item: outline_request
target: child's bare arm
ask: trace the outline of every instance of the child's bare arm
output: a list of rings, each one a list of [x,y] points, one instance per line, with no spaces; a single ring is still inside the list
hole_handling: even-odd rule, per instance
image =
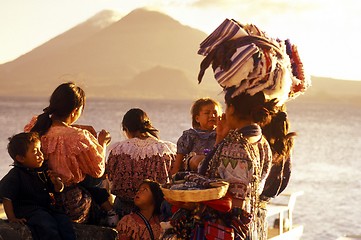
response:
[[[4,198],[3,199],[3,204],[6,215],[10,223],[11,222],[23,224],[25,224],[26,220],[27,219],[21,218],[22,219],[16,218],[16,217],[14,213],[12,201],[10,199]]]
[[[171,175],[173,175],[179,171],[182,166],[184,155],[184,154],[177,153],[176,156],[176,158],[174,164],[171,169]]]
[[[197,171],[198,167],[198,166],[200,163],[205,157],[205,155],[201,154],[197,155],[196,155],[192,157],[189,161],[189,166],[191,171]]]

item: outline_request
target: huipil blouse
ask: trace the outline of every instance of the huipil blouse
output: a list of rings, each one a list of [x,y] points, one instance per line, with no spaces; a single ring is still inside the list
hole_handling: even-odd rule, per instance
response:
[[[230,183],[229,191],[233,198],[245,200],[250,193],[250,185],[255,176],[258,182],[257,193],[259,194],[262,192],[266,177],[268,176],[272,160],[272,154],[268,142],[262,135],[260,127],[255,123],[244,128],[236,130],[231,130],[224,140],[217,146],[217,150],[209,163],[206,175],[213,177],[220,177]]]
[[[207,149],[212,149],[215,143],[216,139],[216,132],[215,130],[209,131],[191,128],[192,129],[185,130],[180,138],[178,139],[177,144],[177,153],[185,155],[194,152],[197,154],[204,154],[204,150]]]
[[[116,228],[118,232],[118,240],[126,240],[130,239],[137,240],[151,240],[151,236],[148,229],[146,225],[140,216],[133,212],[133,213],[124,216],[118,223]],[[154,237],[154,239],[158,239],[161,235],[162,230],[160,225],[160,221],[158,216],[153,216],[149,221],[148,219],[149,224],[152,229]]]
[[[260,194],[262,193],[266,179],[269,173],[272,161],[272,153],[268,142],[262,135],[261,129],[258,124],[253,124],[240,129],[231,130],[224,140],[218,145],[214,154],[210,161],[207,165],[206,176],[213,178],[221,178],[230,183],[228,191],[232,198],[244,201],[243,209],[252,214],[252,220],[249,227],[249,239],[265,240],[267,235],[265,225],[265,210],[261,203]]]
[[[89,175],[95,178],[101,177],[105,171],[105,149],[99,144],[97,139],[87,130],[82,129],[70,126],[51,126],[45,135],[41,136],[41,148],[44,154],[44,158],[48,160],[48,164],[50,169],[59,174],[62,179],[65,186],[68,186],[76,184],[84,180],[86,175]]]
[[[172,164],[175,160],[176,150],[176,145],[170,142],[157,139],[153,137],[149,137],[145,139],[133,138],[118,142],[110,152],[107,163],[106,170],[109,179],[111,183],[111,193],[115,195],[124,201],[132,201],[139,186],[145,179],[150,179],[158,182],[162,184],[167,181]]]

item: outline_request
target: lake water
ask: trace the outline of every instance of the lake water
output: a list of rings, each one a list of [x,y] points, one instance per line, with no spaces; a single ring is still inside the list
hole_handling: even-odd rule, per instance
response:
[[[288,110],[292,130],[297,132],[296,145],[294,150],[293,169],[290,185],[286,191],[304,191],[304,195],[300,196],[297,201],[294,214],[294,222],[305,226],[303,239],[307,240],[320,239],[334,239],[345,234],[361,234],[361,224],[360,220],[361,212],[360,202],[361,194],[361,110],[359,106],[343,103],[333,104],[304,102],[300,103],[296,101],[289,103]],[[113,142],[125,139],[120,130],[120,122],[125,112],[131,108],[136,107],[141,108],[147,112],[155,127],[159,129],[161,139],[176,142],[183,130],[190,128],[191,122],[189,111],[192,101],[169,101],[161,100],[143,101],[121,100],[100,100],[90,99],[87,103],[84,113],[77,123],[93,125],[97,131],[104,128],[111,132]],[[0,97],[0,178],[10,169],[11,160],[6,151],[7,138],[16,133],[20,132],[33,115],[39,114],[43,108],[47,106],[47,99],[6,99]]]

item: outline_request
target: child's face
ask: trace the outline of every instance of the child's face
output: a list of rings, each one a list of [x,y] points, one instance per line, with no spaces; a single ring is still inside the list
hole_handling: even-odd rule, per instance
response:
[[[21,163],[24,166],[30,168],[38,168],[42,166],[44,160],[43,155],[43,154],[40,149],[41,145],[40,141],[36,141],[29,144],[28,149],[25,155],[26,156],[16,156],[17,161]]]
[[[138,207],[142,209],[143,208],[145,208],[154,204],[153,201],[153,196],[150,188],[148,184],[142,184],[136,193],[134,200],[134,204]]]
[[[196,116],[196,120],[199,124],[200,125],[200,129],[205,130],[212,130],[216,127],[217,119],[219,112],[219,111],[218,107],[213,104],[208,104],[203,106],[202,106],[200,110],[199,115]]]

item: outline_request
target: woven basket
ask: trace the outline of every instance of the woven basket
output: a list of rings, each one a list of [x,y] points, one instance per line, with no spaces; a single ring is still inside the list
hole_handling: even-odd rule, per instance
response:
[[[205,189],[199,190],[172,190],[164,187],[160,187],[163,193],[165,198],[173,201],[180,202],[200,202],[214,200],[224,197],[227,192],[229,186],[229,182],[220,181],[218,182],[211,183],[212,188]]]

